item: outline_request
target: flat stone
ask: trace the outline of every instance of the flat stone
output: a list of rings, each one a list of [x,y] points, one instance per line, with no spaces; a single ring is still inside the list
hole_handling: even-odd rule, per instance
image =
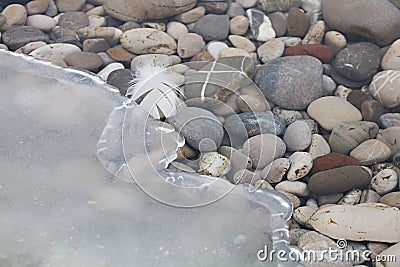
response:
[[[167,18],[187,11],[193,8],[196,4],[196,0],[150,0],[146,1],[136,0],[105,0],[103,5],[106,12],[117,19],[123,21],[130,21],[141,22],[146,20]]]
[[[295,7],[291,7],[289,11],[287,21],[287,32],[289,36],[303,37],[307,32],[309,28],[309,17],[300,9]]]
[[[275,12],[268,15],[268,16],[271,22],[273,28],[276,34],[276,37],[280,37],[285,36],[285,35],[287,31],[287,17],[281,12]]]
[[[188,58],[193,56],[200,52],[204,44],[203,38],[199,35],[195,33],[187,33],[179,37],[177,44],[177,51],[178,55],[182,58]]]
[[[384,129],[379,130],[379,132],[376,138],[381,141],[385,143],[391,150],[392,152],[392,156],[393,156],[400,151],[400,127],[392,127],[390,128]]]
[[[369,90],[374,98],[380,102],[384,106],[388,108],[394,108],[400,105],[400,71],[394,70],[386,70],[378,73],[374,76],[372,81],[369,87]]]
[[[113,59],[117,61],[123,62],[129,64],[131,61],[135,56],[135,55],[129,52],[123,48],[121,47],[114,47],[106,50],[107,54]]]
[[[283,139],[287,147],[288,152],[289,151],[302,151],[308,148],[311,143],[311,130],[307,123],[304,121],[299,120],[294,122],[288,126],[283,137]]]
[[[231,3],[229,7],[228,6],[227,15],[231,18],[241,15],[245,15],[245,11],[243,7],[240,3],[236,2],[232,2],[234,3]]]
[[[46,32],[49,32],[53,27],[57,25],[57,21],[55,19],[45,15],[31,15],[30,17],[29,15],[26,21],[26,25],[29,26],[35,27]]]
[[[332,130],[331,134],[329,138],[329,144],[332,150],[332,151],[344,154],[349,154],[350,151],[356,147],[361,143],[365,141],[376,137],[378,133],[379,128],[377,124],[373,122],[361,121],[355,122],[346,122],[337,124]]]
[[[370,174],[360,166],[342,166],[344,167],[339,167],[314,173],[309,179],[308,186],[311,191],[316,194],[330,194],[344,192],[354,188],[357,188],[365,186],[369,184],[371,180]]]
[[[211,176],[215,177],[219,177],[223,176],[228,173],[231,169],[231,164],[228,158],[216,152],[206,152],[208,153],[203,153],[200,155],[199,162],[199,172],[202,174]]]
[[[304,45],[300,45],[286,48],[284,51],[283,56],[290,56],[307,55],[312,56],[318,58],[321,62],[325,64],[329,64],[332,61],[333,57],[333,50],[329,47],[324,45],[316,44],[302,44]]]
[[[3,33],[2,38],[3,42],[12,50],[15,50],[29,43],[39,41],[49,42],[49,37],[42,31],[36,28],[29,26],[23,26],[15,28],[14,28]]]
[[[4,9],[1,14],[5,17],[5,22],[1,25],[0,29],[3,31],[6,31],[20,26],[24,26],[27,18],[27,13],[26,9],[23,5],[17,4],[11,4],[4,8]]]
[[[362,117],[360,111],[355,107],[345,100],[341,98],[333,96],[327,96],[318,99],[312,102],[308,107],[307,111],[310,117],[314,119],[325,129],[329,131],[332,130],[335,125],[342,122],[346,122],[361,121]]]
[[[400,192],[391,192],[384,195],[380,198],[379,202],[390,206],[400,208]]]
[[[20,48],[21,50],[24,54],[28,54],[34,50],[40,47],[47,45],[45,42],[41,41],[36,41],[38,42],[33,42],[29,43],[24,46]]]
[[[400,127],[400,113],[387,113],[380,116],[379,119],[383,128]]]
[[[219,15],[209,14],[199,19],[194,25],[193,32],[198,34],[202,36],[206,41],[215,40],[223,40],[227,38],[229,33],[229,16],[225,15]]]
[[[229,27],[231,35],[232,34],[237,35],[245,35],[248,30],[249,26],[249,19],[243,15],[240,15],[233,17],[230,21]]]
[[[254,81],[259,87],[265,97],[281,107],[287,109],[302,110],[306,108],[309,104],[323,95],[322,76],[322,65],[320,61],[313,57],[309,56],[295,56],[280,58],[270,61],[259,67],[254,77]]]
[[[164,32],[155,29],[143,28],[134,29],[124,32],[121,37],[121,44],[124,48],[133,53],[138,54],[145,54],[149,53],[156,54],[165,54],[169,55],[175,53],[176,49],[176,43],[174,39],[170,36]]]
[[[353,39],[372,41],[382,46],[389,44],[400,37],[400,33],[398,29],[400,26],[400,10],[388,1],[374,0],[330,0],[322,2],[322,11],[325,22],[327,23],[330,29],[344,33],[349,37]],[[366,21],[364,18],[370,18]],[[355,14],[354,10],[358,10]]]
[[[82,50],[85,52],[92,52],[96,53],[103,52],[107,51],[110,47],[109,43],[103,38],[96,38],[94,39],[87,39],[83,42],[83,46]]]
[[[355,148],[351,151],[350,156],[351,156],[358,160],[361,164],[366,165],[371,165],[385,161],[390,158],[391,154],[390,148],[383,142],[376,139],[371,139],[362,143]]]
[[[46,0],[35,0],[27,3],[26,6],[27,14],[30,15],[40,14],[45,13],[49,6],[49,2]]]
[[[370,241],[396,243],[400,241],[400,231],[399,227],[400,223],[400,209],[381,204],[375,203],[367,203],[369,204],[349,205],[332,205],[320,208],[312,217],[309,222],[314,229],[320,233],[335,239],[342,239],[358,241]]]
[[[371,99],[372,98],[361,90],[351,90],[346,99],[353,105],[359,109],[360,110],[363,103],[363,102]]]
[[[371,77],[376,73],[380,63],[379,47],[374,44],[366,42],[361,42],[349,45],[338,53],[332,63],[332,65],[337,72],[347,78],[356,81],[362,81],[367,79]]]
[[[381,62],[381,68],[384,70],[396,70],[400,71],[400,39],[393,42],[393,43],[384,55]]]
[[[199,6],[190,10],[175,16],[175,19],[178,21],[186,24],[195,22],[197,21],[206,14],[206,8],[202,6]]]
[[[255,6],[257,2],[257,0],[236,0],[237,4],[238,3],[245,8],[250,8]]]
[[[310,193],[306,183],[299,181],[288,181],[286,180],[279,183],[275,186],[275,190],[285,191],[293,194],[297,196],[308,196]]]
[[[357,160],[352,157],[341,154],[339,153],[333,152],[326,155],[315,158],[313,162],[313,167],[310,172],[311,175],[323,171],[346,166],[360,166],[360,164]]]
[[[78,11],[82,8],[86,1],[87,0],[56,0],[56,4],[59,12]]]
[[[287,11],[292,7],[300,7],[300,6],[302,2],[301,0],[258,0],[257,5],[260,8],[264,11],[268,13],[279,11]]]
[[[243,50],[249,53],[254,52],[256,49],[256,47],[253,42],[252,42],[248,39],[242,36],[238,35],[229,35],[228,39],[232,44],[235,47]]]
[[[65,44],[61,43],[57,44],[51,44],[37,48],[28,55],[35,57],[35,58],[49,61],[53,61],[57,59],[61,59],[63,60],[69,55],[76,52],[80,52],[80,48],[76,46],[71,44]]]
[[[258,55],[260,59],[263,63],[266,63],[274,59],[276,59],[282,56],[284,52],[285,46],[284,42],[280,40],[276,39],[274,39],[266,42],[258,47],[257,52]]]
[[[198,1],[198,6],[205,7],[207,15],[208,14],[215,14],[220,15],[225,14],[229,6],[229,5],[227,2],[223,1],[200,1],[199,3]]]
[[[99,57],[96,53],[88,52],[74,52],[65,57],[65,62],[70,66],[78,68],[85,69],[90,71],[95,72],[100,68],[102,64],[102,60],[100,56]]]
[[[183,35],[188,33],[188,31],[187,27],[183,24],[179,22],[173,21],[172,21],[167,24],[167,29],[166,33],[168,34],[176,40],[177,40]]]
[[[81,39],[83,40],[87,39],[104,38],[108,43],[112,45],[116,44],[119,40],[123,32],[119,29],[114,27],[98,27],[96,28],[92,26],[87,26],[89,27],[84,27],[77,30],[76,32]]]
[[[89,26],[89,19],[88,17],[85,13],[81,12],[65,12],[65,13],[61,15],[58,21],[58,26],[74,31],[76,31],[76,30],[84,27]]]
[[[296,152],[289,156],[290,166],[290,168],[287,173],[287,180],[289,181],[293,181],[298,180],[306,176],[310,171],[313,165],[313,160],[310,154],[306,152]]]
[[[161,54],[148,54],[144,55],[140,55],[134,58],[131,62],[131,70],[134,74],[137,70],[137,69],[145,65],[152,64],[157,65],[163,67],[165,67],[173,65],[173,61],[171,57],[167,55]]]

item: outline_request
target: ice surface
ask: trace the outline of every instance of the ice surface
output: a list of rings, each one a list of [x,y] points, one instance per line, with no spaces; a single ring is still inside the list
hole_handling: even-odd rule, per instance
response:
[[[125,117],[131,120],[130,128],[135,141],[126,141],[125,147],[131,144],[140,146],[130,148],[122,155],[115,155],[115,150],[103,150],[103,156],[130,157],[124,171],[142,178],[135,182],[116,178],[109,174],[97,157],[97,143],[113,110],[121,106],[124,100],[114,88],[108,86],[95,77],[80,71],[63,69],[19,55],[0,51],[0,266],[61,267],[72,267],[111,266],[116,267],[179,266],[277,266],[278,263],[259,262],[256,253],[266,245],[272,248],[272,244],[287,250],[285,221],[291,215],[291,205],[280,194],[259,190],[252,193],[244,186],[232,187],[226,180],[200,176],[195,174],[169,173],[162,167],[150,168],[150,164],[159,162],[165,153],[157,154],[157,149],[153,149],[154,155],[144,156],[141,146],[152,146],[140,139],[140,134],[155,136],[161,131],[165,131],[168,145],[162,150],[174,157],[174,133],[150,120],[144,133],[135,130],[143,115],[139,110],[130,109]],[[178,203],[188,206],[209,200],[213,203],[195,208],[183,208],[172,205]],[[120,146],[120,133],[112,128],[109,137],[114,136],[114,146]],[[117,168],[109,162],[108,170]],[[172,182],[164,182],[167,176]]]

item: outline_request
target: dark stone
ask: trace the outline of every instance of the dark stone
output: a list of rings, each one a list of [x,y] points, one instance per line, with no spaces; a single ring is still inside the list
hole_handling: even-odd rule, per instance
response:
[[[289,36],[302,37],[306,34],[309,28],[309,19],[308,15],[303,12],[298,8],[296,7],[292,7],[289,11],[287,22],[287,31]]]
[[[121,95],[125,96],[128,89],[129,88],[134,77],[132,73],[129,69],[119,69],[112,71],[109,75],[107,79],[107,83],[118,88],[121,94]]]
[[[209,14],[199,19],[194,25],[193,32],[198,34],[202,36],[206,41],[217,40],[224,40],[228,37],[229,31],[229,16],[225,15],[219,15]]]
[[[307,55],[312,56],[318,58],[321,62],[325,64],[329,64],[332,61],[334,54],[333,50],[328,46],[323,45],[319,44],[303,44],[297,46],[289,47],[284,50],[283,56],[290,56]]]
[[[60,16],[58,25],[67,29],[74,31],[76,31],[76,30],[84,27],[89,26],[89,21],[88,17],[85,13],[81,12],[65,12],[64,14]]]
[[[318,172],[336,168],[345,166],[349,166],[353,165],[360,166],[360,163],[355,158],[341,154],[342,153],[340,153],[333,152],[326,155],[315,158],[313,162],[313,166],[310,172],[310,176]]]
[[[28,26],[22,26],[20,27],[14,28],[7,31],[3,33],[2,37],[3,41],[3,43],[7,45],[11,50],[15,50],[31,42],[40,41],[49,42],[49,38],[47,34],[46,34],[42,31],[34,27]]]

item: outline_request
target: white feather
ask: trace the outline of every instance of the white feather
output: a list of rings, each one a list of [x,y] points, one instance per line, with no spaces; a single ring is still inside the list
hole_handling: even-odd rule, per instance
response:
[[[151,115],[154,119],[160,119],[161,115],[168,117],[172,116],[176,114],[176,107],[178,99],[177,92],[181,93],[179,86],[174,79],[174,77],[169,69],[155,65],[149,64],[143,66],[137,70],[135,77],[132,81],[132,85],[128,88],[126,96],[131,96],[132,101],[135,101],[144,95],[143,101],[138,105]]]

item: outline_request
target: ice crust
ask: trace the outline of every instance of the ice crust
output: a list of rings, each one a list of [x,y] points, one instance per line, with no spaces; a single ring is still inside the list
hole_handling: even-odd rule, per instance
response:
[[[123,106],[124,100],[116,89],[107,85],[91,74],[71,69],[64,69],[20,55],[7,52],[0,52],[0,261],[1,267],[43,267],[89,267],[93,266],[132,267],[161,266],[165,267],[196,266],[278,266],[278,262],[260,262],[255,254],[266,245],[288,250],[286,220],[291,216],[291,204],[281,194],[262,190],[250,193],[246,186],[232,186],[228,181],[193,174],[171,173],[162,166],[150,168],[151,164],[159,161],[165,154],[157,154],[158,146],[147,142],[164,129],[151,120],[144,133],[137,128],[145,115],[135,108],[128,110]],[[119,155],[121,127],[111,127],[106,135],[114,142],[114,148],[110,148],[112,142],[97,156],[99,138],[109,126],[118,121],[112,118],[113,110],[116,117],[121,118],[119,112],[128,112],[126,117],[134,121],[127,126],[131,130],[122,143],[128,148],[123,155]],[[128,155],[128,163],[122,171],[109,160],[105,168],[100,160],[101,154],[108,159],[114,157],[120,162]],[[213,203],[195,208],[182,208],[172,204],[193,205],[201,200],[204,204],[208,200]],[[164,149],[173,157],[177,144],[172,143]],[[149,150],[154,157],[154,162],[144,156]],[[141,177],[139,181],[130,180],[128,174]],[[175,186],[178,182],[185,186],[190,186],[190,191],[181,186]],[[166,183],[163,177],[173,178],[171,183]],[[284,266],[297,266],[293,263],[280,263]],[[220,196],[222,192],[227,192],[215,202],[215,196]],[[143,134],[150,137],[143,139]]]

